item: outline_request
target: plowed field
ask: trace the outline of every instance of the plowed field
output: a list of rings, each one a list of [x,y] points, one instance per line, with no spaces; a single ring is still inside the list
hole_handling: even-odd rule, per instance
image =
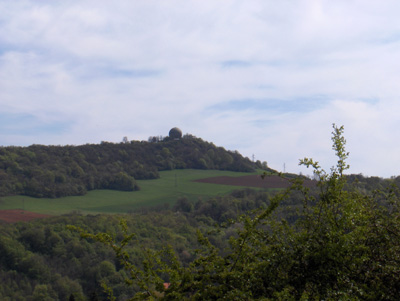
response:
[[[12,223],[22,221],[29,221],[34,219],[41,218],[49,217],[49,215],[42,214],[21,210],[23,209],[12,209],[8,210],[0,210],[0,220],[8,223]]]
[[[260,175],[251,175],[247,176],[234,177],[224,176],[214,177],[196,180],[196,182],[200,182],[205,183],[226,185],[237,186],[251,187],[262,188],[285,188],[290,187],[291,183],[287,180],[281,177],[277,176],[267,176],[263,179]],[[304,180],[304,186],[311,187],[316,185],[316,182],[311,180]]]

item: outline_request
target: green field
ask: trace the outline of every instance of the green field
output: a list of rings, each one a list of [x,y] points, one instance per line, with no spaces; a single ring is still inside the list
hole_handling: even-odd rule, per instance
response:
[[[250,173],[246,173],[211,170],[196,170],[187,169],[160,172],[160,178],[155,180],[143,180],[137,181],[142,190],[131,192],[126,192],[110,190],[96,190],[88,192],[85,196],[81,196],[65,197],[56,199],[40,198],[41,199],[24,196],[16,196],[2,197],[0,200],[0,209],[21,209],[41,213],[58,215],[77,211],[84,214],[89,213],[124,213],[131,212],[141,207],[150,206],[154,206],[168,203],[172,205],[179,197],[186,197],[191,200],[226,194],[241,187],[235,186],[221,185],[193,182],[193,180],[210,177],[223,176],[237,176],[250,175]]]

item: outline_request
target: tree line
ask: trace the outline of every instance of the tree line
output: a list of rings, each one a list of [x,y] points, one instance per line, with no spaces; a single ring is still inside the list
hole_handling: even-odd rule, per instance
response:
[[[147,256],[140,265],[133,261],[127,247],[135,235],[128,230],[126,222],[122,221],[120,231],[122,238],[118,240],[104,232],[92,233],[75,227],[82,237],[102,243],[114,251],[119,261],[130,274],[126,283],[139,287],[132,299],[143,300],[165,299],[170,300],[327,300],[397,300],[400,293],[400,192],[395,180],[387,189],[367,191],[356,184],[352,185],[344,173],[350,166],[345,162],[349,154],[345,149],[344,128],[335,126],[332,134],[333,148],[338,159],[337,164],[327,173],[314,159],[306,158],[300,160],[300,164],[312,169],[319,180],[315,191],[303,186],[301,178],[293,180],[293,186],[269,199],[267,204],[231,220],[225,228],[233,230],[226,238],[229,247],[223,247],[202,231],[196,232],[200,247],[189,264],[182,263],[174,250],[170,248],[146,251]],[[295,210],[296,218],[289,220],[279,209],[289,199],[294,191],[299,198],[301,206]],[[115,300],[113,289],[104,284],[105,291],[111,300]]]
[[[189,265],[196,255],[196,249],[201,247],[196,238],[196,232],[200,229],[205,233],[210,232],[209,239],[221,250],[228,248],[228,238],[234,231],[234,227],[220,228],[216,231],[215,225],[225,223],[245,212],[267,205],[270,196],[267,192],[250,190],[239,190],[230,195],[204,200],[200,199],[193,203],[184,198],[179,199],[175,205],[170,207],[160,206],[152,208],[143,208],[142,212],[123,215],[89,215],[85,216],[75,213],[28,222],[11,224],[0,224],[0,300],[104,300],[108,297],[103,288],[104,283],[111,288],[115,297],[119,300],[126,300],[141,290],[137,285],[127,286],[124,280],[129,278],[129,274],[109,247],[92,239],[82,239],[79,233],[71,229],[71,225],[92,233],[105,232],[120,241],[123,237],[120,228],[120,221],[125,219],[128,232],[137,234],[135,238],[128,244],[127,249],[134,263],[140,266],[147,257],[145,250],[161,250],[167,245],[171,246],[183,265]]]
[[[49,197],[53,198],[74,195],[84,195],[88,190],[101,189],[112,189],[126,191],[132,191],[140,189],[135,180],[154,179],[159,177],[159,171],[165,170],[191,168],[196,169],[212,169],[249,172],[257,168],[268,168],[260,162],[253,162],[236,152],[229,151],[187,134],[181,140],[170,140],[166,139],[157,143],[133,141],[126,143],[113,143],[89,144],[77,146],[54,146],[34,145],[27,147],[0,147],[0,195],[26,195],[36,197]]]
[[[384,181],[384,186],[368,185],[366,181],[336,182],[327,178],[318,186],[305,189],[297,184],[287,191],[277,192],[242,189],[227,195],[191,202],[183,196],[172,207],[161,205],[125,215],[81,215],[76,213],[36,220],[32,222],[0,225],[0,300],[105,300],[110,298],[109,291],[118,300],[127,300],[134,296],[138,299],[162,298],[175,300],[194,299],[216,299],[233,295],[246,299],[268,298],[272,300],[321,299],[328,296],[332,299],[345,299],[350,296],[368,300],[395,300],[400,289],[397,285],[400,259],[399,222],[399,193],[394,178],[391,185]],[[149,264],[157,257],[171,264],[174,257],[177,265],[159,273],[147,272],[158,277],[148,278],[148,283],[138,283],[103,238],[109,236],[115,247],[131,233],[135,234],[121,250],[129,254],[129,263],[145,271],[150,267],[160,270],[160,266]],[[165,282],[173,283],[167,291],[159,286]]]
[[[81,215],[76,213],[36,220],[28,223],[0,224],[0,300],[105,300],[110,298],[109,291],[118,300],[127,300],[134,296],[138,299],[163,298],[175,300],[194,299],[216,299],[236,294],[243,299],[268,298],[272,300],[286,300],[329,296],[334,299],[345,299],[350,296],[368,300],[396,300],[399,289],[396,285],[399,263],[399,193],[393,180],[391,185],[380,186],[381,191],[360,181],[357,185],[347,180],[332,190],[338,184],[327,179],[318,186],[305,189],[298,185],[284,192],[277,192],[242,189],[227,195],[191,202],[183,196],[172,207],[161,205],[125,215]],[[137,282],[104,239],[108,235],[115,247],[133,232],[134,235],[121,250],[129,254],[129,263],[145,271],[149,266],[159,270],[160,266],[150,264],[156,257],[170,263],[172,258],[176,258],[175,270],[161,271],[144,286]],[[174,284],[166,291],[158,286],[165,282]],[[335,200],[341,193],[346,202]],[[351,285],[355,290],[347,290]],[[357,286],[366,281],[361,288]]]
[[[256,300],[397,300],[400,293],[400,207],[399,178],[385,179],[364,177],[360,175],[344,175],[348,167],[342,127],[334,127],[332,141],[338,160],[336,166],[326,173],[313,159],[305,158],[300,163],[313,169],[319,179],[317,187],[303,187],[300,178],[292,178],[293,187],[281,191],[238,190],[229,195],[193,202],[181,197],[171,208],[164,206],[145,208],[140,212],[126,215],[87,215],[72,214],[24,223],[0,225],[0,300],[126,300],[130,299],[203,300],[235,299]],[[164,283],[170,284],[166,290]]]

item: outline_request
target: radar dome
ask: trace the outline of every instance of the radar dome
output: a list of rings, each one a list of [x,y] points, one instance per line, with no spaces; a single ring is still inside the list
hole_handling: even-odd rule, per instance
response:
[[[174,139],[178,139],[182,138],[182,132],[179,128],[176,127],[172,128],[169,132],[169,137]]]

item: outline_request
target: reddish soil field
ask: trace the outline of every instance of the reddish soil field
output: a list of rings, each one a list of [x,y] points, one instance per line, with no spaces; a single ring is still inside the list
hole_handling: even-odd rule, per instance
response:
[[[41,218],[49,217],[49,215],[42,214],[21,210],[23,209],[12,209],[8,210],[0,210],[0,220],[8,223],[12,223],[22,221],[29,221],[34,219]]]
[[[285,188],[290,187],[291,183],[289,181],[278,176],[267,176],[263,179],[260,175],[251,175],[247,176],[235,177],[224,176],[208,178],[196,180],[196,182],[227,185],[238,186],[252,187],[263,188]],[[310,180],[304,180],[304,186],[309,187],[315,186],[317,182]]]

